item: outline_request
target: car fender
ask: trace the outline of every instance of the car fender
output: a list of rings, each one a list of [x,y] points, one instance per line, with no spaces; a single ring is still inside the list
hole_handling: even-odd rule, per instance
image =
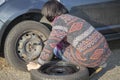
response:
[[[35,12],[33,13],[40,12],[41,7],[42,7],[45,2],[44,2],[40,0],[35,0],[35,2],[32,0],[26,0],[24,1],[28,1],[27,5],[21,7],[21,5],[25,2],[22,0],[17,1],[19,0],[11,0],[15,2],[9,2],[10,0],[7,2],[7,3],[0,7],[0,22],[1,20],[3,24],[0,26],[0,47],[1,45],[2,39],[4,38],[4,34],[9,24],[18,17],[24,14],[31,13]],[[11,5],[15,4],[14,7]],[[21,4],[18,3],[19,1],[20,3]]]

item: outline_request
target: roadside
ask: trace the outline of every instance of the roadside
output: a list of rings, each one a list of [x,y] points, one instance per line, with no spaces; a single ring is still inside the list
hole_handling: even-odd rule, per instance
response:
[[[93,77],[91,80],[120,80],[120,53],[119,55],[120,51],[120,40],[116,40],[116,41],[109,42],[110,47],[112,51],[112,54],[110,58],[109,57],[109,62],[107,68],[106,68],[101,72]]]
[[[106,68],[101,72],[93,77],[91,80],[120,80],[120,75],[119,77],[120,73],[120,53],[119,55],[120,51],[120,40],[115,41],[109,42],[110,46],[110,49],[111,47],[113,53],[110,58],[109,63],[107,68]],[[0,57],[0,80],[30,80],[30,74],[27,72],[20,71],[15,69],[8,65],[8,64],[4,58]]]

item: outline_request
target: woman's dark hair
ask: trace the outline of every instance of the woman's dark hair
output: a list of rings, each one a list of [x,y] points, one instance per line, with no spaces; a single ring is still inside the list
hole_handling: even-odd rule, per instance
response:
[[[48,21],[52,22],[56,16],[61,16],[59,15],[68,13],[68,11],[65,6],[56,0],[50,0],[46,2],[43,6],[42,10],[41,11],[42,15],[44,15],[48,20]]]

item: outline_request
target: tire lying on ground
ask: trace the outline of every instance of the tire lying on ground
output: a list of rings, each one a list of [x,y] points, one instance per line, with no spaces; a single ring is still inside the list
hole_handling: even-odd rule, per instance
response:
[[[42,50],[44,43],[47,39],[50,33],[50,30],[44,25],[39,22],[28,20],[20,22],[14,26],[8,34],[6,41],[5,39],[5,44],[4,49],[5,57],[10,64],[14,67],[16,68],[24,71],[27,70],[26,67],[26,63],[30,61],[37,60],[38,56],[39,57],[41,49]]]
[[[30,74],[31,72],[31,79],[34,80],[89,80],[89,73],[87,68],[80,66],[79,67],[70,63],[65,62],[61,61],[59,62],[53,62],[47,63],[41,66],[40,69],[36,70],[31,70]]]

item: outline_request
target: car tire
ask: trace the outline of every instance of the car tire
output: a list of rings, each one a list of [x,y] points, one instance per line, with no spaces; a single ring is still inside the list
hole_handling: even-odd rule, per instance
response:
[[[50,30],[44,25],[39,22],[34,21],[30,20],[25,20],[27,21],[23,21],[14,26],[9,33],[5,41],[4,52],[6,60],[7,58],[8,63],[9,63],[14,67],[20,70],[26,71],[27,70],[26,65],[28,62],[37,60],[37,58],[38,58],[43,47],[45,42],[49,36],[50,32]],[[32,57],[33,55],[34,57],[34,58]]]
[[[31,70],[30,74],[31,72],[31,79],[34,80],[89,80],[89,73],[87,68],[81,66],[77,66],[67,62],[59,61],[61,62],[52,62],[45,64],[40,67],[40,69],[36,70]]]

